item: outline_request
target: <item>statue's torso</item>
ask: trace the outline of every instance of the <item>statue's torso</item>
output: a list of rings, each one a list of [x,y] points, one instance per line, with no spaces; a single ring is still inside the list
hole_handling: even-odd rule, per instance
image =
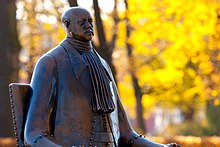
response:
[[[57,142],[63,145],[72,146],[77,146],[82,145],[87,146],[92,145],[103,146],[108,144],[109,142],[111,147],[114,143],[115,140],[116,144],[119,137],[118,119],[117,112],[117,107],[110,115],[108,114],[103,115],[94,113],[92,109],[91,102],[91,98],[93,94],[90,81],[88,65],[84,69],[78,68],[74,68],[75,70],[79,69],[81,70],[78,75],[78,78],[74,73],[74,71],[71,65],[69,57],[66,51],[61,47],[60,47],[49,53],[51,55],[55,58],[56,62],[57,74],[58,72],[56,79],[58,80],[57,85],[57,104],[55,116],[55,120],[54,137]],[[113,98],[115,102],[115,105],[117,105],[115,95],[113,91]],[[112,88],[113,84],[114,83],[110,83]],[[114,135],[111,134],[112,130]],[[75,71],[76,73],[79,71]]]

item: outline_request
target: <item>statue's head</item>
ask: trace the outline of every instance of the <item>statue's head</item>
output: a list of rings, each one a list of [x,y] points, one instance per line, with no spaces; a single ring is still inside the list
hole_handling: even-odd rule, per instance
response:
[[[92,18],[90,14],[86,9],[79,7],[71,7],[63,13],[61,20],[63,25],[64,26],[67,33],[67,36],[73,39],[79,40],[85,42],[89,42],[92,38],[94,36],[93,27],[93,22]]]

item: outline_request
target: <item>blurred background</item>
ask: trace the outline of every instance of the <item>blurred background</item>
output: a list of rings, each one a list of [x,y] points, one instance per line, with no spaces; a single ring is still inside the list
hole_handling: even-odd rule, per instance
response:
[[[151,136],[160,136],[159,141],[163,142],[164,138],[173,139],[179,142],[193,142],[199,144],[202,142],[213,142],[209,145],[220,146],[220,124],[220,7],[220,0],[179,0],[177,1],[169,0],[56,0],[0,0],[0,93],[0,137],[14,137],[8,89],[8,84],[14,82],[29,83],[31,78],[34,66],[40,56],[57,45],[61,41],[65,38],[65,33],[61,23],[60,18],[65,9],[71,6],[80,6],[86,8],[93,16],[95,28],[95,36],[93,40],[94,47],[109,64],[111,66],[124,105],[134,128],[137,132]]]

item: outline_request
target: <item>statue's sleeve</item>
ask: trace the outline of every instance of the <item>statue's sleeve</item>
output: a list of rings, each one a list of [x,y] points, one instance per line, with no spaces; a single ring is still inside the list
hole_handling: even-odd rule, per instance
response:
[[[48,55],[45,55],[41,58],[40,58],[35,67],[30,85],[33,91],[32,97],[31,98],[27,116],[24,135],[26,143],[32,146],[45,146],[56,147],[61,145],[56,144],[53,138],[52,130],[53,128],[52,123],[53,119],[54,105],[56,94],[56,76],[57,72],[56,67],[56,63],[52,56]]]

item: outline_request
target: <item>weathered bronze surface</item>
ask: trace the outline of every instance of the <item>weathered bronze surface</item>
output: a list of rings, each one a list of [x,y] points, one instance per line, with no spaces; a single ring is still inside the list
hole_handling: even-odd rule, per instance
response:
[[[72,7],[65,12],[62,17],[62,22],[67,32],[67,36],[60,44],[40,58],[35,67],[30,86],[32,90],[32,94],[30,98],[30,102],[24,129],[24,140],[26,144],[33,146],[45,147],[68,146],[135,146],[140,147],[144,146],[161,147],[164,145],[153,142],[138,134],[132,129],[122,104],[110,69],[108,65],[99,55],[92,46],[91,41],[94,34],[93,29],[92,18],[88,11],[79,7]],[[170,144],[166,146],[178,146],[175,144]]]
[[[9,86],[10,101],[11,105],[12,115],[14,128],[16,140],[17,146],[19,146],[20,147],[25,145],[24,142],[24,127],[28,108],[30,99],[32,94],[32,90],[29,84],[13,83],[12,82]]]

